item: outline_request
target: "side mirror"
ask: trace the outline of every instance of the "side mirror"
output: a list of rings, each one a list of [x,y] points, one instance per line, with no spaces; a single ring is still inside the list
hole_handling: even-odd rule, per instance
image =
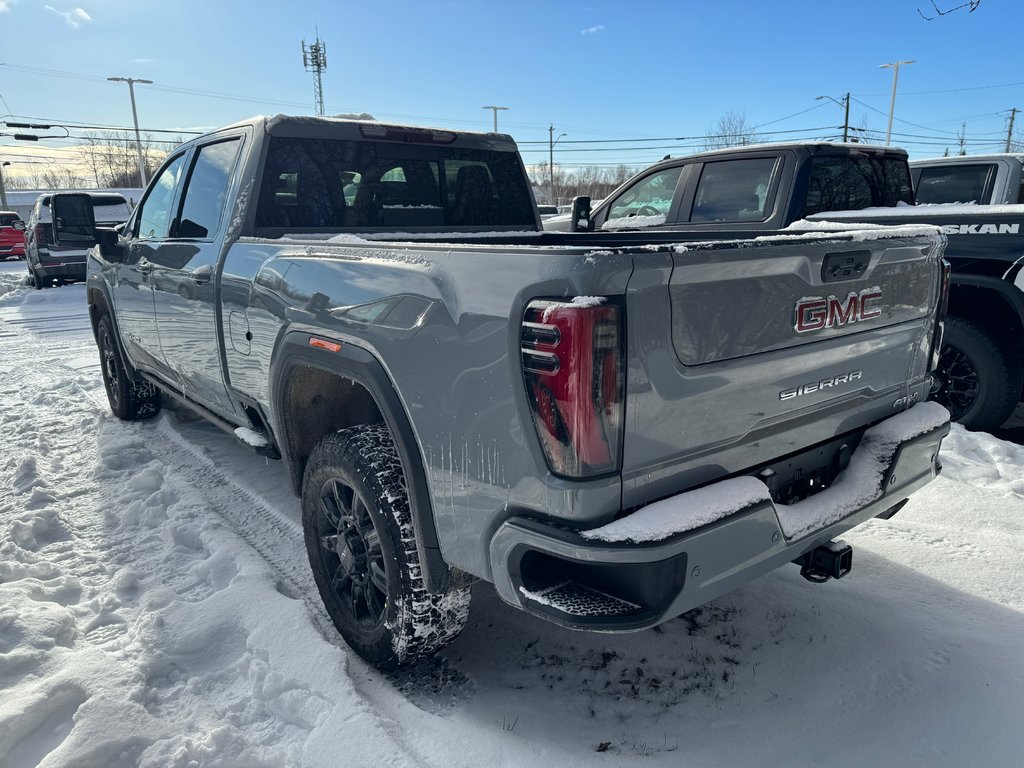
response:
[[[122,263],[124,256],[124,249],[120,241],[120,235],[116,228],[110,227],[95,227],[96,238],[96,242],[100,254],[104,260],[113,263]]]
[[[571,218],[571,231],[588,231],[592,228],[591,215],[591,198],[588,196],[578,196],[573,199]]]
[[[23,232],[26,231],[26,223],[22,220],[18,219],[13,222],[12,226],[14,230]]]
[[[85,248],[91,247],[95,242],[95,222],[92,198],[88,194],[76,193],[59,193],[51,196],[50,205],[53,228],[54,243],[58,246]]]

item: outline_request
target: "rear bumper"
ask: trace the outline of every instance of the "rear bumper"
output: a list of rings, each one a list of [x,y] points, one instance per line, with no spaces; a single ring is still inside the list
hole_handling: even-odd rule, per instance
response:
[[[791,561],[869,519],[886,512],[933,479],[941,471],[938,455],[942,439],[949,431],[949,420],[900,435],[889,422],[911,415],[909,411],[871,428],[888,440],[869,440],[870,429],[854,455],[864,452],[857,467],[870,462],[872,480],[865,486],[862,472],[853,472],[853,459],[846,481],[842,474],[830,488],[798,504],[783,508],[766,498],[726,513],[718,521],[654,541],[598,541],[572,530],[525,517],[510,518],[497,530],[489,546],[495,587],[505,602],[569,628],[614,632],[635,631],[655,625],[705,603]],[[812,507],[815,520],[830,506],[839,516],[793,534],[793,520]],[[711,493],[728,480],[674,497],[670,502],[684,502],[692,493]],[[900,427],[912,420],[903,418]]]
[[[86,277],[86,263],[83,256],[81,262],[76,259],[60,260],[49,258],[40,260],[36,270],[43,279],[52,278],[71,279],[84,281]]]

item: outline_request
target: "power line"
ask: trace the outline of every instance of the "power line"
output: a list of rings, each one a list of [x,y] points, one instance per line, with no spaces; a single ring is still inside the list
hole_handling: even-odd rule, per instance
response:
[[[705,134],[690,136],[619,139],[573,140],[565,140],[562,144],[590,144],[667,141],[690,141],[714,138],[728,138],[748,136],[756,131],[751,131],[723,134]],[[824,130],[830,130],[834,126],[822,126],[824,127],[791,129],[761,132],[756,132],[759,135],[776,135],[796,133],[811,133]],[[540,144],[547,145],[548,141],[516,141],[519,146],[525,145]],[[658,147],[641,147],[638,149],[652,149]]]

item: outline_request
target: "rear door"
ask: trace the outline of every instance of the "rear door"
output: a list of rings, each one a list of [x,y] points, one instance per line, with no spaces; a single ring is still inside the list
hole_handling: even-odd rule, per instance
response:
[[[217,299],[217,271],[228,218],[226,203],[239,158],[243,137],[237,134],[195,147],[168,238],[150,256],[156,323],[164,365],[170,372],[178,388],[189,397],[226,416],[235,411],[228,393],[222,360],[221,332]]]
[[[922,248],[923,239],[867,240],[769,237],[762,241],[695,245],[670,253],[659,271],[638,269],[630,283],[629,328],[630,371],[624,461],[624,506],[742,471],[853,430],[899,411],[913,394],[924,399],[938,288],[938,243]]]

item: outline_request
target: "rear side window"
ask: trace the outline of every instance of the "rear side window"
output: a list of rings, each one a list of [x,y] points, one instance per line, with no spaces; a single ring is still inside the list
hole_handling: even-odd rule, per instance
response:
[[[704,163],[690,216],[690,222],[744,222],[763,221],[766,217],[766,209],[769,189],[778,158],[777,157],[730,160]]]
[[[900,203],[912,204],[914,200],[908,164],[904,159],[887,157],[818,156],[812,159],[810,180],[805,205],[804,216],[827,211],[854,210],[875,207],[893,207]]]
[[[256,212],[256,226],[262,228],[326,229],[341,228],[479,226],[523,226],[535,223],[533,201],[515,153],[442,146],[431,146],[321,139],[271,137]]]
[[[992,164],[981,164],[959,165],[944,167],[922,167],[918,183],[916,195],[918,203],[981,203],[988,200],[996,166]]]
[[[237,159],[241,142],[238,138],[200,147],[185,189],[181,213],[175,237],[184,238],[208,238],[218,231],[223,217],[229,182]]]

